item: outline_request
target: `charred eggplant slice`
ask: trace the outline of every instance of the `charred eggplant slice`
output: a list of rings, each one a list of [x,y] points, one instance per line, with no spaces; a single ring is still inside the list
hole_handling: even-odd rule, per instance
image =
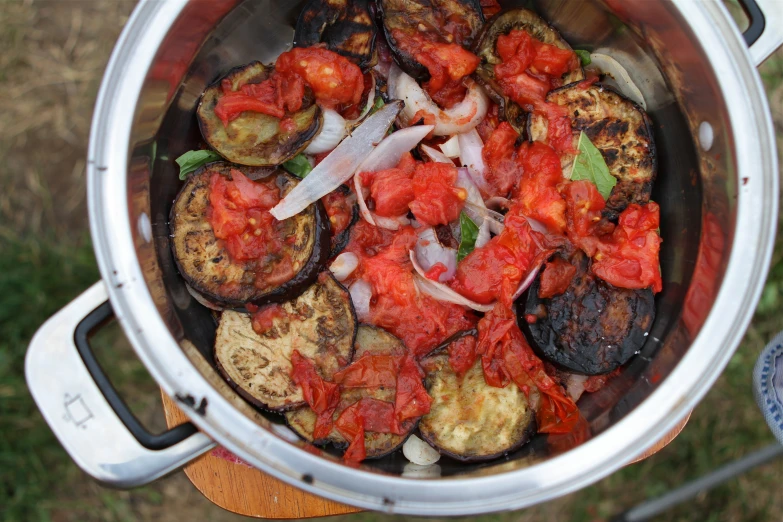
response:
[[[507,10],[500,13],[488,22],[476,40],[473,50],[481,61],[475,73],[481,84],[487,87],[488,93],[501,108],[501,116],[511,124],[520,134],[524,134],[527,121],[527,113],[517,104],[504,96],[501,88],[496,79],[494,67],[502,62],[497,52],[497,43],[500,36],[505,35],[514,30],[524,30],[532,37],[544,43],[556,46],[561,49],[572,50],[568,43],[561,37],[558,31],[549,25],[546,21],[530,10],[521,8]],[[584,79],[584,73],[580,67],[566,74],[562,79],[564,85]]]
[[[433,400],[430,412],[420,420],[419,429],[422,438],[443,454],[462,461],[479,461],[493,459],[508,453],[528,442],[536,430],[535,410],[529,404],[527,396],[513,382],[504,388],[496,388],[486,384],[480,359],[474,365],[461,379],[450,367],[447,354],[430,356],[422,364],[427,374],[424,384]]]
[[[382,329],[368,325],[361,325],[358,329],[355,348],[354,361],[365,354],[402,356],[407,351],[403,343],[396,337]],[[317,416],[309,407],[305,406],[285,413],[289,426],[303,438],[308,441],[318,444],[324,444],[329,442],[338,447],[347,446],[347,441],[336,429],[332,430],[327,440],[313,440],[313,433]],[[368,459],[382,457],[398,449],[404,442],[408,435],[416,427],[416,419],[411,419],[402,424],[407,430],[406,435],[401,435],[371,432],[365,432],[365,443],[366,455]],[[334,421],[348,407],[366,396],[393,403],[396,395],[396,390],[379,388],[365,389],[342,389],[340,403],[334,415]]]
[[[377,0],[378,10],[382,18],[384,34],[397,63],[406,73],[419,80],[427,80],[429,75],[428,70],[409,53],[401,49],[401,43],[393,34],[398,31],[408,34],[424,33],[429,40],[445,43],[456,43],[466,48],[470,47],[484,22],[479,0]]]
[[[303,9],[297,23],[294,39],[295,47],[309,47],[320,43],[325,44],[327,48],[348,58],[364,69],[372,67],[377,61],[375,49],[376,28],[370,9],[370,0],[310,0]]]
[[[242,112],[237,118],[225,125],[215,113],[215,109],[219,100],[223,95],[223,82],[228,79],[234,91],[247,84],[258,84],[269,78],[274,69],[259,62],[253,62],[247,65],[233,69],[225,76],[207,88],[203,94],[197,110],[197,117],[202,135],[207,143],[229,161],[243,165],[254,166],[275,166],[281,164],[302,152],[321,129],[323,121],[322,111],[317,104],[310,88],[306,87],[302,108],[294,113],[286,113],[283,120],[266,114],[249,111]],[[293,125],[280,125],[284,120],[293,122]]]
[[[330,230],[323,205],[318,202],[299,214],[281,223],[278,232],[291,240],[282,252],[272,253],[264,258],[245,261],[233,261],[222,241],[216,238],[208,217],[210,210],[210,178],[214,173],[231,179],[231,170],[239,170],[248,178],[277,187],[281,198],[299,182],[297,178],[279,169],[266,169],[254,167],[239,167],[221,162],[206,165],[190,176],[175,200],[170,217],[172,251],[181,275],[192,288],[214,304],[224,307],[242,307],[248,302],[260,304],[294,298],[311,285],[327,261],[330,247]],[[293,274],[284,281],[274,282],[268,277],[283,260],[284,255],[290,256]]]
[[[539,298],[540,276],[529,289],[524,307],[518,306],[519,313],[518,324],[532,342],[531,346],[545,359],[566,370],[587,375],[606,374],[624,364],[644,345],[655,316],[655,305],[652,290],[633,290],[617,288],[595,276],[590,270],[591,261],[584,253],[576,252],[569,261],[578,271],[565,293],[546,299]]]
[[[255,406],[278,411],[290,409],[304,404],[301,388],[294,383],[290,375],[292,370],[291,355],[294,350],[313,361],[317,371],[324,379],[331,379],[335,373],[347,365],[352,360],[357,323],[349,292],[327,272],[323,272],[318,281],[296,299],[278,306],[281,312],[272,320],[272,326],[261,334],[254,330],[250,315],[228,310],[223,312],[217,331],[215,345],[215,358],[218,370],[237,392]]]
[[[327,195],[322,198],[325,209],[330,222],[331,232],[331,247],[330,258],[336,257],[347,245],[350,239],[351,228],[359,220],[359,207],[355,197],[349,188],[345,185],[341,185],[338,189]]]
[[[608,87],[596,84],[586,88],[571,84],[552,91],[546,96],[548,101],[568,108],[573,134],[573,148],[576,149],[580,132],[584,132],[591,141],[601,152],[611,173],[618,181],[606,203],[605,217],[613,219],[631,203],[645,205],[649,200],[657,169],[657,158],[651,122],[645,111],[635,103]],[[532,141],[547,141],[547,123],[544,117],[531,115],[529,125],[529,136]],[[564,173],[569,172],[574,159],[574,155],[564,154],[560,157]]]

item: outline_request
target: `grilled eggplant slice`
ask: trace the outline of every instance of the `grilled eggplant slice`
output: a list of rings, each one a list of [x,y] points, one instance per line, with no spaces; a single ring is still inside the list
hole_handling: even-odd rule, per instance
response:
[[[584,131],[593,144],[600,150],[611,173],[618,181],[607,202],[604,218],[615,219],[630,203],[645,205],[649,200],[657,169],[657,158],[651,122],[645,111],[635,103],[608,87],[598,84],[585,88],[573,84],[551,91],[547,97],[548,101],[568,108],[573,134],[573,147],[576,151],[580,131]],[[547,120],[541,116],[530,115],[528,133],[532,141],[547,141]],[[563,171],[569,172],[575,156],[563,153],[561,160]]]
[[[538,296],[540,276],[529,289],[524,307],[518,306],[519,313],[518,322],[520,327],[532,341],[531,345],[543,358],[566,370],[587,375],[605,374],[624,364],[644,345],[655,316],[655,305],[652,290],[634,290],[617,288],[595,276],[590,270],[591,260],[579,250],[571,257],[570,262],[578,271],[567,290],[561,294],[545,300]]]
[[[503,389],[486,385],[480,360],[460,379],[450,366],[447,353],[429,357],[421,363],[427,373],[425,385],[433,400],[430,412],[420,420],[419,429],[422,438],[443,454],[462,461],[480,461],[494,459],[512,451],[529,441],[536,431],[536,417],[525,393],[512,382]]]
[[[327,380],[352,360],[357,324],[355,313],[348,291],[327,272],[322,272],[317,282],[296,299],[280,305],[281,315],[273,319],[271,328],[260,334],[253,329],[250,315],[228,310],[223,312],[217,331],[215,345],[215,358],[218,369],[231,386],[243,397],[256,406],[276,411],[286,410],[305,404],[301,388],[294,383],[290,375],[292,370],[291,355],[295,349],[303,356],[312,360],[318,373]]]
[[[382,329],[368,325],[360,325],[357,333],[354,358],[356,360],[365,354],[403,356],[407,351],[403,343],[396,337]],[[345,447],[348,443],[336,429],[332,429],[327,440],[313,440],[313,433],[317,416],[309,407],[305,406],[285,413],[289,426],[305,440],[318,444],[331,443],[338,447]],[[380,458],[398,449],[416,426],[417,420],[411,419],[402,424],[407,431],[406,435],[400,435],[370,432],[365,432],[365,440],[366,458]],[[370,389],[342,389],[340,402],[334,415],[335,422],[345,408],[365,397],[369,397],[394,403],[397,390],[376,388]]]
[[[530,10],[521,8],[507,10],[500,13],[488,22],[476,40],[473,51],[481,60],[475,74],[480,83],[486,87],[489,95],[500,107],[500,116],[507,121],[523,136],[527,123],[527,112],[520,106],[503,95],[502,90],[495,77],[494,67],[502,62],[497,52],[497,43],[499,36],[507,34],[515,29],[525,31],[534,38],[542,42],[553,45],[566,50],[572,50],[568,43],[561,37],[558,31],[549,25],[546,21]],[[579,81],[585,78],[582,69],[579,67],[562,76],[563,85]]]
[[[336,257],[348,244],[352,227],[358,220],[360,215],[358,203],[355,196],[346,185],[342,185],[333,192],[322,198],[326,211],[330,221],[331,231],[331,247],[330,258]]]
[[[214,112],[219,99],[223,96],[222,81],[229,80],[234,91],[243,85],[260,83],[269,78],[274,69],[259,62],[253,62],[247,65],[232,69],[228,74],[208,87],[203,94],[197,110],[197,118],[202,135],[207,143],[225,158],[235,163],[251,166],[277,166],[292,158],[304,150],[320,130],[323,124],[323,116],[310,88],[306,87],[302,108],[295,113],[287,113],[284,119],[290,119],[296,125],[290,130],[285,130],[281,125],[282,120],[266,114],[256,112],[246,111],[225,126]]]
[[[293,44],[298,47],[309,47],[320,43],[325,44],[327,48],[348,58],[365,70],[378,63],[375,48],[376,30],[372,14],[370,12],[370,0],[310,0],[303,9],[297,23]]]
[[[479,0],[377,0],[378,10],[382,18],[384,34],[397,63],[406,73],[418,80],[424,81],[429,78],[429,71],[411,55],[400,48],[400,43],[393,35],[394,30],[398,30],[408,34],[417,33],[426,33],[429,39],[445,43],[456,43],[466,48],[470,47],[484,22]]]
[[[244,261],[234,261],[222,243],[215,236],[208,219],[210,176],[217,173],[230,179],[232,169],[240,170],[247,177],[259,183],[270,183],[278,187],[281,198],[299,182],[297,178],[279,169],[266,169],[254,167],[241,167],[221,162],[206,165],[190,176],[175,200],[170,217],[173,254],[181,275],[192,288],[210,301],[221,307],[242,307],[248,302],[261,304],[293,298],[310,286],[327,261],[330,247],[330,230],[323,204],[317,202],[301,213],[283,222],[283,233],[294,240],[285,253],[291,256],[294,269],[294,275],[286,281],[271,285],[266,282],[264,274],[272,272],[282,256],[277,252],[263,259]]]

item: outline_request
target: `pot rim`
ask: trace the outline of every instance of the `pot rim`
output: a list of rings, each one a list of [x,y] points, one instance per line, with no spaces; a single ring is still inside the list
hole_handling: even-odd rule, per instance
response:
[[[673,428],[703,397],[720,374],[737,347],[751,319],[769,269],[778,214],[778,170],[772,122],[764,90],[748,50],[724,7],[718,3],[674,0],[672,4],[682,20],[687,20],[717,77],[723,98],[731,100],[728,109],[734,144],[738,179],[748,178],[748,183],[737,183],[736,229],[723,282],[707,319],[684,357],[651,395],[605,432],[572,450],[529,467],[489,476],[427,480],[394,477],[363,469],[356,469],[307,453],[253,422],[223,397],[191,363],[157,311],[138,262],[133,239],[140,235],[128,212],[117,212],[128,204],[127,175],[132,124],[136,107],[125,100],[138,100],[146,74],[161,43],[188,0],[148,1],[139,3],[115,47],[101,85],[92,124],[87,166],[89,215],[96,258],[118,320],[141,361],[167,394],[205,398],[209,406],[203,416],[182,405],[184,410],[200,429],[249,463],[285,482],[318,495],[371,510],[422,515],[466,515],[527,507],[578,490],[614,472],[640,454]]]

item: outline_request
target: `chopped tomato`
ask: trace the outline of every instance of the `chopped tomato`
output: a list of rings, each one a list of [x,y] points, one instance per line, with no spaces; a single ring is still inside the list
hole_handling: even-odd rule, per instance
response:
[[[301,355],[298,351],[294,349],[291,358],[293,368],[291,376],[294,382],[302,388],[303,396],[306,402],[317,415],[317,419],[313,435],[316,440],[327,437],[332,428],[332,420],[333,414],[339,404],[340,394],[338,385],[325,380],[319,375],[311,361]]]
[[[497,0],[480,0],[480,4],[484,18],[487,20],[502,10],[501,6],[498,4]]]
[[[375,172],[363,172],[359,174],[362,185],[370,187],[370,197],[374,205],[375,213],[383,217],[397,217],[407,214],[410,204],[414,199],[414,192],[411,180],[417,163],[410,153],[405,153],[396,167],[391,169]]]
[[[540,277],[540,284],[538,292],[538,296],[543,299],[552,297],[564,293],[571,283],[576,273],[576,268],[565,260],[558,256],[547,263]]]
[[[437,262],[425,273],[425,277],[433,281],[439,281],[441,275],[448,271],[447,267],[441,262]]]
[[[595,257],[595,261],[592,266],[592,271],[599,277],[613,285],[621,288],[638,289],[652,287],[653,293],[661,292],[662,282],[659,265],[659,254],[661,239],[657,232],[659,225],[659,206],[652,201],[643,207],[635,204],[629,205],[620,215],[618,225],[608,241],[603,241],[599,247],[600,252]]]
[[[232,259],[242,261],[261,258],[269,251],[276,252],[281,249],[283,240],[277,229],[279,222],[267,211],[280,201],[279,191],[273,180],[268,182],[252,182],[237,170],[230,170],[231,180],[217,173],[213,173],[210,178],[208,220],[216,237],[224,243]]]
[[[576,154],[578,151],[573,147],[574,137],[570,118],[566,115],[558,116],[554,115],[548,119],[547,142],[553,149],[559,153]]]
[[[375,355],[367,353],[334,375],[334,381],[345,388],[376,388],[381,387],[392,388],[396,386],[400,362],[400,357],[385,355]]]
[[[239,86],[235,91],[230,80],[225,78],[221,83],[222,94],[215,107],[215,113],[225,126],[231,121],[235,119],[243,112],[247,111],[263,113],[281,119],[285,116],[286,110],[293,113],[301,108],[304,95],[304,83],[301,77],[295,74],[284,75],[274,71],[267,79],[259,83],[250,83]]]
[[[474,364],[478,355],[476,351],[476,346],[477,342],[476,337],[469,335],[463,337],[449,345],[448,349],[449,359],[449,363],[453,371],[460,377],[464,375]]]
[[[461,101],[467,89],[462,84],[462,79],[474,72],[480,62],[479,58],[456,43],[447,43],[435,41],[427,34],[417,31],[410,33],[394,28],[392,35],[400,49],[414,57],[416,61],[426,67],[430,74],[430,79],[423,86],[433,99],[443,107],[449,108]]]
[[[332,236],[336,236],[343,232],[350,224],[353,217],[353,211],[354,205],[349,200],[350,195],[344,193],[339,190],[335,190],[322,198],[325,209],[329,218]]]
[[[507,196],[519,177],[518,166],[514,160],[515,144],[519,136],[508,122],[502,122],[494,129],[485,143],[482,153],[487,169],[485,177],[490,192],[485,196]]]
[[[393,433],[401,435],[405,432],[396,421],[394,413],[394,404],[369,397],[364,397],[342,411],[334,425],[337,429],[350,444],[342,458],[348,462],[360,462],[366,458],[366,450],[364,440],[364,431],[369,431],[381,433]]]
[[[574,245],[580,248],[591,257],[596,254],[600,241],[597,236],[597,228],[601,220],[602,211],[605,207],[605,201],[593,183],[584,180],[567,183],[563,189],[567,205],[566,217],[568,238]]]
[[[276,71],[285,74],[295,74],[301,76],[307,84],[311,87],[318,102],[326,108],[337,109],[343,106],[354,105],[360,103],[364,89],[364,77],[359,67],[345,57],[324,48],[313,47],[311,48],[295,48],[280,55],[276,63]]]
[[[544,224],[551,233],[564,234],[566,229],[566,203],[556,188],[563,181],[562,171],[559,159],[553,148],[540,142],[523,143],[518,153],[518,161],[522,172],[516,196],[521,202],[523,214]]]
[[[500,124],[499,117],[499,107],[495,102],[490,102],[489,108],[485,117],[476,128],[483,142],[485,143],[489,140],[492,133]]]
[[[254,331],[260,335],[262,335],[273,327],[275,319],[281,319],[287,317],[287,314],[283,308],[278,304],[271,304],[260,308],[255,311],[252,316],[252,327]]]
[[[397,385],[395,401],[395,414],[397,421],[401,423],[409,419],[420,417],[429,413],[432,400],[428,394],[422,383],[424,375],[421,369],[409,352],[403,359],[401,363],[397,380]]]
[[[464,189],[456,187],[457,171],[456,167],[443,163],[422,163],[417,166],[413,178],[414,200],[410,203],[409,207],[419,222],[429,225],[447,224],[457,219],[465,203],[467,193]]]

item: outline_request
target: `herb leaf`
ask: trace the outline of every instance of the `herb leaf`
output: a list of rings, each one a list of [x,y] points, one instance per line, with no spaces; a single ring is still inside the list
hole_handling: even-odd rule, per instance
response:
[[[583,131],[581,132],[578,141],[578,149],[580,153],[576,157],[570,178],[572,181],[583,180],[591,181],[597,188],[606,201],[617,182],[617,180],[610,173],[605,161],[601,153],[592,143]]]
[[[574,51],[579,58],[583,67],[591,64],[591,59],[590,52],[585,50],[574,50]]]
[[[300,178],[305,178],[313,169],[307,157],[303,154],[300,154],[289,160],[283,163],[282,166],[291,173]]]
[[[220,155],[213,151],[209,150],[192,150],[183,154],[175,160],[180,167],[179,179],[182,180],[186,179],[187,175],[193,172],[202,166],[208,163],[222,159]]]
[[[463,211],[460,215],[460,223],[461,239],[457,257],[458,263],[474,250],[475,244],[479,232],[479,228]]]

